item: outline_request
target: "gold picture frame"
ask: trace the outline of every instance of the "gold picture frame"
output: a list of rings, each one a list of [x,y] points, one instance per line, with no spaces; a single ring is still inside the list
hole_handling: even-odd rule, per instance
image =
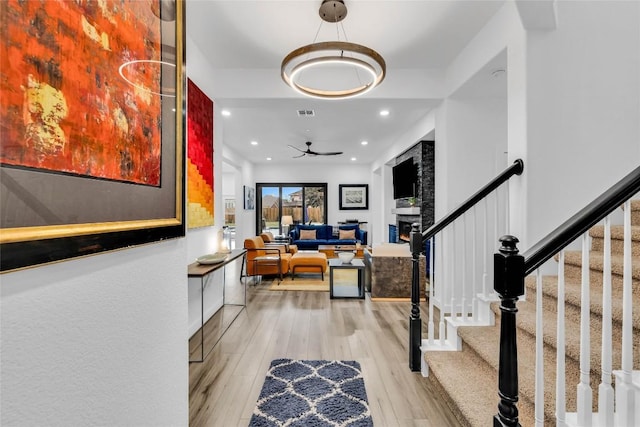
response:
[[[28,132],[38,125],[37,118],[14,123],[9,115],[0,115],[0,129],[15,130],[13,138],[3,134],[0,143],[0,272],[5,272],[178,237],[185,236],[184,175],[185,107],[184,43],[184,0],[158,0],[117,5],[107,2],[98,9],[83,10],[85,3],[66,0],[45,3],[38,9],[32,9],[37,3],[8,0],[0,3],[0,22],[0,58],[7,58],[9,52],[13,61],[0,59],[3,72],[13,71],[14,81],[0,83],[0,99],[19,87],[24,93],[21,99],[27,99],[29,89],[35,87],[36,91],[61,94],[56,108],[67,113],[59,122],[59,130],[55,135],[68,143],[57,150],[64,167],[30,164],[24,161],[33,149],[33,139]],[[109,156],[94,156],[76,152],[83,142],[72,138],[86,135],[85,122],[97,126],[104,124],[104,136],[124,119],[129,119],[120,129],[121,140],[106,137],[94,142],[119,153],[116,163],[125,173],[113,177],[97,166],[87,173],[73,161],[84,155],[83,165],[109,161]],[[24,23],[35,22],[29,15],[48,16],[43,7],[55,7],[57,26],[45,37],[21,44],[11,43],[11,37],[24,37],[15,23],[2,22],[10,16],[24,16]],[[100,108],[80,110],[75,99],[64,99],[65,89],[83,83],[70,78],[75,69],[65,68],[66,61],[91,74],[92,92],[86,95]],[[127,153],[125,148],[134,132],[143,137],[142,154],[156,146],[157,166],[146,168],[156,172],[134,174],[143,162]],[[67,41],[65,37],[75,39],[80,51],[39,63],[33,52],[53,46],[56,53]],[[27,108],[14,96],[14,105],[3,105],[3,111],[28,111],[32,116],[40,111],[35,100]],[[151,53],[149,58],[130,58],[136,46],[126,46],[126,42],[143,36],[149,39],[138,52]],[[145,117],[135,117],[124,108],[137,102],[140,107],[152,105]],[[70,34],[76,27],[64,25],[65,20],[82,22],[82,33]],[[40,43],[22,54],[14,49],[28,42]],[[100,43],[104,48],[97,56],[95,48],[87,50],[83,43]],[[39,31],[47,31],[46,22],[39,22]],[[85,50],[93,55],[81,64]],[[127,28],[125,20],[137,19]],[[156,82],[158,86],[146,85],[147,81]],[[143,5],[150,10],[139,10]]]

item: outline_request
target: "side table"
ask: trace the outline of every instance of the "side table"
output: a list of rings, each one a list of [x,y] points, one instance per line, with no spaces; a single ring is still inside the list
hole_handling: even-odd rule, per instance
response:
[[[291,240],[289,236],[285,235],[277,235],[275,236],[273,241],[279,243],[287,243],[287,244],[291,243]]]
[[[365,266],[363,260],[355,258],[349,263],[343,263],[339,258],[329,259],[330,277],[330,299],[341,298],[352,298],[365,299],[365,293],[363,279]],[[339,273],[335,274],[340,270],[345,271],[344,277],[338,278]],[[350,272],[347,270],[356,270]]]

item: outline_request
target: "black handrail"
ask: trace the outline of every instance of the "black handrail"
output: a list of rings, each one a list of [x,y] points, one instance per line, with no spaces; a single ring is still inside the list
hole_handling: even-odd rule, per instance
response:
[[[424,232],[420,233],[418,224],[414,222],[410,236],[410,248],[412,255],[411,311],[409,321],[409,366],[413,372],[421,370],[421,352],[420,348],[422,331],[419,306],[420,302],[419,269],[418,265],[420,255],[426,241],[457,219],[514,175],[521,175],[524,169],[524,162],[518,158],[514,163],[459,206]]]
[[[521,175],[524,169],[524,162],[520,159],[516,159],[513,164],[455,209],[429,228],[422,232],[422,246],[428,240],[451,223],[461,216],[489,194],[514,175]]]
[[[525,276],[531,273],[556,254],[629,199],[640,190],[640,167],[638,167],[569,219],[533,246],[523,254],[525,261]]]
[[[500,398],[498,413],[494,417],[493,426],[520,426],[518,418],[518,359],[516,333],[516,315],[518,310],[515,304],[520,296],[524,294],[524,281],[527,276],[613,211],[640,191],[640,167],[638,167],[538,242],[524,254],[520,255],[516,245],[519,240],[513,236],[504,236],[500,239],[502,245],[498,253],[494,255],[494,289],[500,297],[502,314],[500,333],[500,354],[498,394]]]

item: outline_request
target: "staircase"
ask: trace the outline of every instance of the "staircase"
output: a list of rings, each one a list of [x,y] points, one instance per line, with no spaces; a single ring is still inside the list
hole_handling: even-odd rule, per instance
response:
[[[426,351],[423,358],[428,365],[429,378],[440,391],[462,425],[475,426],[492,425],[492,418],[497,413],[498,369],[500,322],[499,302],[491,305],[497,321],[493,326],[463,326],[458,328],[458,334],[462,341],[462,352]],[[536,275],[526,277],[526,296],[518,302],[517,322],[519,385],[519,419],[522,426],[535,425],[535,407]],[[576,389],[580,379],[580,345],[581,251],[566,251],[565,252],[565,314],[566,412],[576,412]],[[590,229],[591,245],[590,259],[591,331],[591,346],[590,383],[593,393],[593,411],[598,411],[598,386],[601,381],[601,348],[603,252],[603,226],[599,225]],[[556,350],[557,276],[542,276],[544,324],[544,411],[545,425],[555,425]],[[620,369],[620,352],[622,309],[622,276],[623,226],[611,226],[612,273],[612,312],[613,370]],[[640,292],[636,290],[640,284],[640,201],[632,201],[633,306],[640,307]],[[640,334],[640,310],[633,312],[634,360],[640,360],[640,346],[637,338]]]

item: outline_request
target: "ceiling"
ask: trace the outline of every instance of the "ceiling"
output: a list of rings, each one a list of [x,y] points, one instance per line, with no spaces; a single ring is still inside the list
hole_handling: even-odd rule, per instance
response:
[[[224,118],[224,143],[244,159],[261,164],[270,156],[273,163],[303,162],[307,164],[340,163],[369,163],[378,158],[384,150],[439,103],[442,96],[442,87],[432,82],[442,82],[443,71],[502,5],[503,0],[442,1],[398,0],[345,0],[348,13],[342,24],[349,41],[370,47],[382,55],[387,63],[387,77],[378,88],[363,96],[348,100],[318,100],[302,96],[287,87],[280,77],[281,60],[291,51],[301,46],[317,41],[337,40],[336,26],[322,21],[317,13],[322,0],[192,0],[187,3],[187,31],[213,70],[213,96],[217,109],[228,109],[232,115]],[[483,75],[465,85],[470,96],[500,95],[504,86],[487,80],[492,70],[501,65],[497,63],[488,64]],[[344,155],[291,158],[299,153],[288,144],[304,149],[306,141],[311,141],[315,151],[344,151]],[[298,110],[313,110],[314,116],[298,116]],[[381,109],[388,109],[389,115],[385,117],[379,115]]]

